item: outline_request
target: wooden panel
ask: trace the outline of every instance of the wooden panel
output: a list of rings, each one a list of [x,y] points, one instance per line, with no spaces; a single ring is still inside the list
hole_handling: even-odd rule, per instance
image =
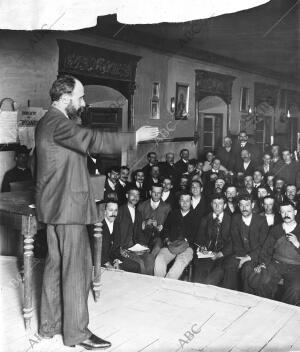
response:
[[[106,351],[135,352],[173,352],[178,351],[233,352],[267,351],[286,352],[299,350],[300,308],[250,295],[217,287],[123,272],[103,269],[100,302],[95,303],[91,294],[89,298],[90,322],[89,327],[91,331],[112,342],[112,347]],[[18,273],[15,261],[0,259],[0,271],[1,301],[7,303],[0,308],[1,315],[6,318],[3,322],[4,337],[1,342],[2,351],[24,352],[32,349],[39,352],[70,351],[68,347],[64,346],[60,335],[55,336],[52,340],[38,340],[37,335],[38,310],[41,286],[42,261],[36,261],[34,268],[34,316],[31,333],[25,334],[19,296],[22,291],[22,283],[18,284]],[[82,347],[75,350],[84,352]]]

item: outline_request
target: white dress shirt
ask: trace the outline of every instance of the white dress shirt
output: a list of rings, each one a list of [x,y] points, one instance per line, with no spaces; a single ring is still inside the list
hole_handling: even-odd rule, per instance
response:
[[[200,202],[201,198],[202,197],[196,198],[195,199],[193,196],[191,201],[193,209],[195,209]]]
[[[169,197],[170,193],[170,191],[166,191],[168,192],[162,192],[162,200],[164,201]]]
[[[243,164],[245,171],[248,167],[251,161],[247,162],[248,163],[244,162]]]
[[[160,203],[160,201],[156,202],[153,202],[152,198],[150,201],[151,208],[155,210],[159,205]]]
[[[265,214],[268,225],[269,226],[270,226],[274,225],[274,221],[275,215],[273,214]]]
[[[116,186],[116,184],[115,184],[109,179],[107,179],[108,183],[112,190],[115,190]]]
[[[246,217],[242,216],[242,219],[245,224],[245,225],[249,226],[251,222],[252,218],[252,213],[250,216]]]
[[[129,205],[128,204],[128,208],[132,219],[133,224],[135,220],[135,208]]]
[[[106,217],[105,220],[105,221],[108,227],[110,233],[111,235],[113,231],[113,227],[114,223],[109,221]]]
[[[219,214],[218,217],[220,222],[222,222],[224,216],[224,212],[223,212]],[[213,213],[213,219],[216,219],[217,215],[218,214]]]

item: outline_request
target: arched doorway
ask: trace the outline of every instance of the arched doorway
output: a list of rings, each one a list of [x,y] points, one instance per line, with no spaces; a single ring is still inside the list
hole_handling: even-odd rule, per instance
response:
[[[208,149],[214,149],[219,145],[221,145],[223,136],[229,133],[230,129],[230,106],[232,95],[232,87],[235,77],[214,72],[202,70],[195,70],[195,104],[196,108],[195,131],[195,141],[198,142],[198,154]]]
[[[85,45],[81,43],[64,40],[57,40],[59,48],[59,60],[58,75],[65,74],[71,74],[81,81],[85,87],[86,93],[91,97],[85,100],[92,106],[87,106],[85,113],[83,117],[84,123],[93,128],[99,128],[112,131],[117,130],[121,130],[134,129],[134,99],[136,68],[141,57],[94,46]],[[111,166],[126,163],[126,152],[115,155],[101,155],[101,173]]]
[[[128,103],[127,99],[118,91],[109,87],[98,85],[85,85],[85,99],[87,106],[82,117],[82,123],[92,128],[100,129],[103,131],[118,131],[127,129]],[[101,173],[105,173],[111,166],[126,164],[127,160],[127,150],[123,149],[119,153],[103,154],[97,155],[98,164]]]

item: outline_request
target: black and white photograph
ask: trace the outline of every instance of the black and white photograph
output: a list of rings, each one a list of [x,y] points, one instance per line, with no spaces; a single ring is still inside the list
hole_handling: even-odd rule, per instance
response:
[[[1,5],[0,20],[0,350],[4,352],[81,352],[85,351],[136,352],[300,352],[300,54],[299,50],[300,0],[251,0],[236,1],[172,0],[58,1],[13,0]]]

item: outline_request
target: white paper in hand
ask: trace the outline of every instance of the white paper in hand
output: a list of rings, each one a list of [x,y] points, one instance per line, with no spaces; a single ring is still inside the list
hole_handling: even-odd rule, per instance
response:
[[[211,251],[197,251],[197,257],[200,259],[207,258],[211,258],[215,256],[215,253]]]
[[[139,244],[135,244],[135,245],[127,249],[133,252],[137,252],[149,250],[149,248],[145,246]]]

